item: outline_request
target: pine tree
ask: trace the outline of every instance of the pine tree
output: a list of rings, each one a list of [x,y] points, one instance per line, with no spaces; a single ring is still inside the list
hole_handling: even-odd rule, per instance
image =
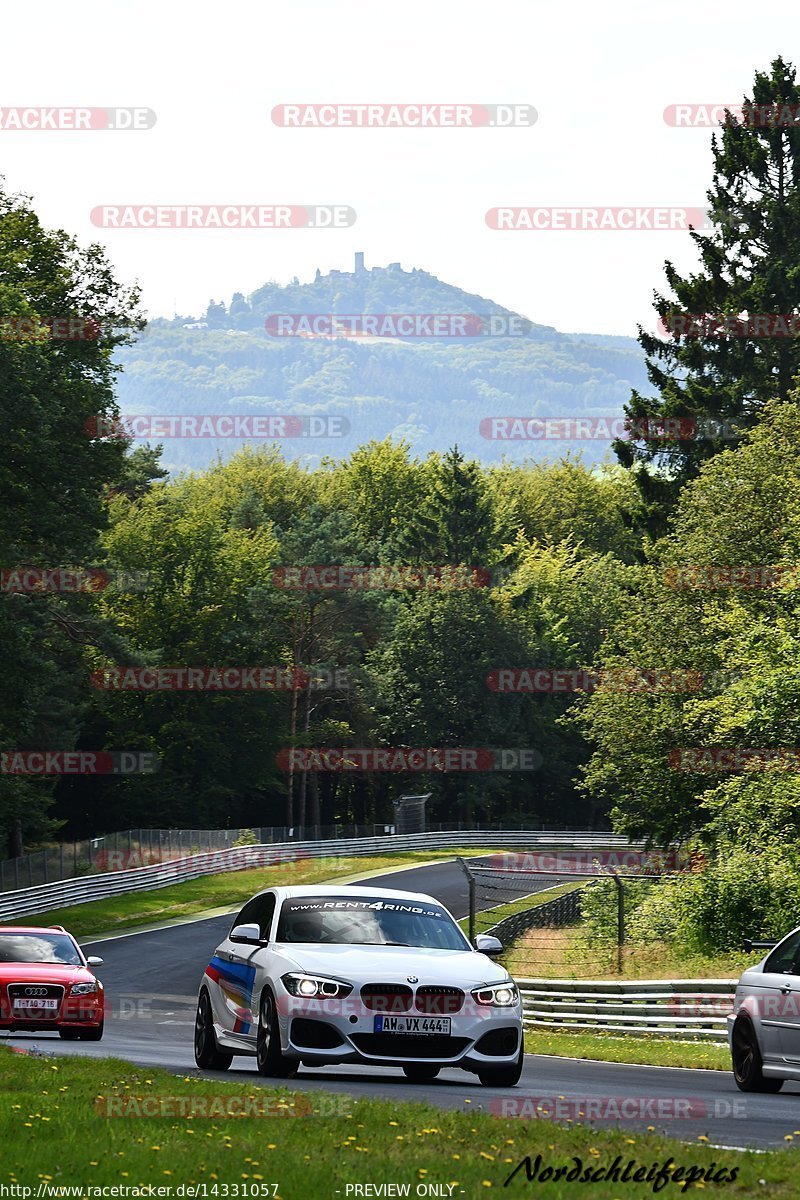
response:
[[[753,316],[800,313],[800,95],[795,68],[778,57],[768,73],[756,73],[752,99],[745,98],[740,115],[728,112],[719,134],[712,137],[713,184],[708,193],[712,232],[689,232],[701,255],[699,272],[683,278],[668,260],[664,267],[672,297],[655,294],[654,307],[667,340],[639,329],[639,341],[647,355],[648,377],[659,395],[648,399],[634,391],[625,412],[630,424],[628,439],[615,442],[616,455],[624,465],[635,468],[650,532],[660,533],[682,485],[696,475],[702,463],[721,450],[737,444],[737,435],[755,424],[765,403],[774,398],[786,399],[800,368],[800,339],[754,325]]]
[[[454,565],[485,566],[493,543],[494,525],[492,501],[479,465],[473,461],[467,461],[456,445],[440,459],[429,460],[430,480],[428,492],[415,513],[405,538],[410,561]]]

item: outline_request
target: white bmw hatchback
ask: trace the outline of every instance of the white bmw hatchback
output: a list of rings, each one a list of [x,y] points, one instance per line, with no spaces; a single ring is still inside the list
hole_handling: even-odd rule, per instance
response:
[[[511,1087],[519,1081],[524,1059],[520,995],[509,973],[490,958],[503,950],[497,938],[479,935],[474,948],[447,910],[429,895],[358,886],[338,887],[320,886],[270,888],[246,903],[206,969],[199,990],[195,1030],[195,1058],[200,1068],[225,1070],[235,1055],[253,1055],[262,1076],[291,1078],[300,1066],[359,1063],[402,1068],[408,1078],[418,1082],[434,1079],[445,1065],[474,1072],[486,1086]]]

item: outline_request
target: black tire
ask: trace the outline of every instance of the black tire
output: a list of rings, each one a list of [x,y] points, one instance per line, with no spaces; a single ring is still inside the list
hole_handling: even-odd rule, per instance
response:
[[[207,992],[203,991],[199,996],[195,1023],[194,1044],[195,1060],[199,1068],[224,1071],[231,1066],[233,1055],[219,1049],[214,1030],[210,999]]]
[[[275,1078],[293,1078],[297,1073],[299,1064],[298,1060],[285,1057],[281,1050],[277,1013],[273,997],[269,990],[265,989],[261,996],[256,1044],[256,1060],[259,1073],[263,1076]]]
[[[81,1040],[92,1041],[98,1041],[102,1040],[104,1031],[104,1021],[101,1021],[99,1026],[79,1031],[79,1036]]]
[[[513,1064],[498,1068],[483,1069],[478,1071],[479,1080],[483,1086],[492,1087],[514,1087],[518,1083],[522,1073],[524,1062],[524,1040],[520,1034],[520,1046],[517,1058]]]
[[[73,1028],[60,1028],[58,1031],[61,1039],[66,1040],[77,1040],[80,1036],[80,1030]]]
[[[754,1028],[749,1020],[741,1018],[734,1023],[732,1039],[732,1063],[735,1083],[740,1090],[745,1092],[778,1093],[783,1085],[783,1080],[762,1075],[763,1062]]]
[[[441,1068],[437,1066],[426,1064],[414,1064],[404,1065],[402,1069],[408,1080],[414,1083],[423,1083],[431,1081],[438,1076]]]

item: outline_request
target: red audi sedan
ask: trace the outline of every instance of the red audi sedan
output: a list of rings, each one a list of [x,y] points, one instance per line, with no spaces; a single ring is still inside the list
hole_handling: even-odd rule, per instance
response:
[[[73,937],[60,926],[44,927],[0,926],[0,1029],[11,1032],[32,1031],[52,1031],[67,1039],[99,1040],[103,1037],[104,1019],[104,987],[91,968],[102,963],[101,958],[85,956]]]

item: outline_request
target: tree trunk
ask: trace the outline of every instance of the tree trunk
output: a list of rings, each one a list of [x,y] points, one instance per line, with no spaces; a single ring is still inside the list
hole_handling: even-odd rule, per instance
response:
[[[309,770],[304,766],[301,773],[300,792],[298,811],[298,823],[302,830],[306,827],[306,801]],[[309,683],[305,690],[304,697],[303,742],[304,746],[308,747],[308,736],[310,728],[311,698],[311,688]]]
[[[293,647],[292,662],[292,686],[289,740],[290,750],[287,792],[286,821],[287,827],[291,828],[294,824],[293,781],[294,777],[294,758],[292,751],[296,743],[297,714],[298,702],[298,691],[294,684],[298,653],[297,648],[297,640],[295,639]]]
[[[22,821],[17,817],[12,824],[8,834],[8,845],[9,857],[14,858],[22,857],[24,848],[23,843]]]

